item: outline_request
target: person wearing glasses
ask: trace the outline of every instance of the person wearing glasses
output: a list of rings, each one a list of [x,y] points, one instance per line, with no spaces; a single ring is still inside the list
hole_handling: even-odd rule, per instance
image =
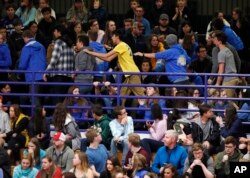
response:
[[[212,157],[211,157],[207,154],[204,151],[203,145],[200,143],[194,143],[192,147],[192,149],[185,161],[184,166],[184,170],[190,174],[194,177],[198,177],[203,178],[201,177],[208,178],[213,178],[214,176],[214,165]]]
[[[223,151],[218,153],[216,156],[215,165],[215,169],[216,177],[220,178],[229,177],[230,173],[230,163],[233,162],[239,162],[239,161],[243,156],[243,154],[237,148],[237,140],[232,136],[228,136],[224,141],[224,145],[225,147]]]
[[[122,165],[124,165],[126,156],[129,150],[128,145],[128,136],[129,134],[134,132],[134,128],[133,121],[132,117],[128,116],[126,110],[123,106],[115,106],[113,112],[115,119],[112,120],[109,124],[113,138],[111,141],[111,155],[116,155],[118,149],[122,149]]]

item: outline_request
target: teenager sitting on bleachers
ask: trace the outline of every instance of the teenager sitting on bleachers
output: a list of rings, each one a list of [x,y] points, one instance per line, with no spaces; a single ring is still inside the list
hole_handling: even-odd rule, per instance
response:
[[[88,115],[88,109],[76,108],[72,108],[75,107],[86,107],[88,106],[88,102],[84,97],[80,96],[80,90],[78,86],[70,86],[68,90],[68,94],[72,94],[75,96],[66,96],[63,103],[67,108],[68,106],[68,110],[71,115],[72,116],[73,116],[76,122],[77,124],[78,122],[79,127],[83,127],[86,128],[88,127],[87,123],[83,123],[85,122],[84,120]]]
[[[129,150],[126,156],[125,165],[124,163],[124,168],[127,172],[127,174],[128,176],[132,174],[134,170],[133,163],[134,156],[135,154],[139,154],[143,156],[145,160],[145,162],[143,159],[144,164],[149,166],[150,164],[150,156],[149,158],[148,154],[144,148],[140,146],[140,136],[138,134],[134,133],[130,133],[128,136],[128,140]]]
[[[155,87],[146,87],[146,95],[150,98],[146,99],[138,99],[139,107],[139,109],[145,108],[151,108],[153,104],[159,104],[159,105],[162,109],[166,107],[164,99],[152,98],[151,100],[151,97],[158,97],[160,96],[158,87],[153,86]],[[152,114],[150,110],[138,110],[137,113],[139,118],[147,121],[152,119]]]
[[[126,156],[129,150],[128,145],[128,136],[129,134],[134,132],[134,128],[133,121],[132,117],[128,116],[126,109],[122,106],[115,106],[113,112],[115,120],[114,118],[109,124],[113,137],[112,141],[111,142],[111,155],[116,155],[118,150],[118,149],[122,149],[122,165],[124,165]]]
[[[205,151],[203,145],[199,143],[195,143],[192,147],[192,149],[185,161],[184,170],[186,172],[190,173],[193,177],[206,178],[214,178],[214,163],[212,157],[208,155],[203,151]]]
[[[35,108],[34,115],[29,122],[29,134],[31,138],[34,137],[38,139],[42,149],[47,149],[49,145],[50,141],[50,120],[45,117],[46,115],[46,111],[44,107],[40,106],[36,106]]]
[[[11,105],[9,110],[11,129],[9,132],[0,134],[0,138],[4,138],[8,144],[7,151],[9,155],[13,154],[14,158],[14,162],[15,160],[18,164],[20,160],[20,149],[26,147],[28,143],[29,138],[28,131],[29,117],[25,115],[22,113],[20,108],[19,105],[15,104],[13,105]]]
[[[151,110],[152,116],[151,114],[151,119],[154,120],[153,123],[147,120],[145,124],[149,132],[150,136],[150,138],[144,138],[141,142],[142,147],[146,150],[150,158],[151,158],[152,154],[150,153],[155,152],[158,150],[158,149],[164,145],[163,140],[165,133],[167,129],[167,122],[166,118],[163,117],[162,110],[159,104],[154,104],[151,106]]]
[[[58,132],[62,132],[66,135],[66,139],[65,142],[68,146],[74,150],[75,150],[80,148],[81,138],[81,134],[79,128],[74,119],[68,111],[66,107],[66,106],[61,103],[58,103],[54,111],[53,118],[53,124],[55,127],[55,131]]]
[[[37,174],[38,173],[38,169],[34,167],[33,166],[33,159],[31,155],[25,155],[22,157],[21,164],[16,166],[14,169],[13,174],[13,178],[22,178],[20,177],[34,178]]]
[[[114,172],[116,167],[120,167],[121,169],[121,163],[120,163],[118,158],[116,156],[112,156],[108,158],[106,164],[106,170],[105,170],[100,174],[100,178],[113,178],[111,177]]]
[[[42,165],[42,159],[45,155],[46,154],[44,150],[40,148],[40,144],[38,139],[34,137],[33,139],[32,137],[28,144],[28,148],[24,150],[23,155],[31,155],[34,161],[34,165],[33,166],[39,170],[41,169]]]
[[[250,97],[250,89],[241,89],[239,94],[239,98],[243,99],[245,98],[247,99],[245,100],[241,100],[239,106],[239,110],[237,111],[237,115],[238,119],[239,119],[243,122],[250,122],[250,112],[241,112],[241,110],[249,110],[250,102],[249,100],[246,100],[249,99]]]

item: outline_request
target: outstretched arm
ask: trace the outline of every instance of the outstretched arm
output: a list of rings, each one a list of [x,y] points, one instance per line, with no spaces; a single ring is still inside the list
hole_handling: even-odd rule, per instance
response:
[[[108,53],[99,53],[91,51],[87,49],[84,49],[83,51],[90,55],[100,58],[101,60],[110,62],[112,60],[116,57],[117,57],[117,52],[113,50]]]
[[[134,53],[134,56],[137,56],[149,58],[155,58],[155,53],[147,53],[138,52]]]

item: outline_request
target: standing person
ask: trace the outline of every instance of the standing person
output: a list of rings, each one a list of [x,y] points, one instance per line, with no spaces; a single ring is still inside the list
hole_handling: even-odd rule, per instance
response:
[[[239,161],[243,156],[243,155],[237,148],[237,141],[233,136],[229,136],[224,140],[224,144],[225,148],[224,151],[220,152],[216,155],[215,165],[215,169],[216,177],[219,178],[226,178],[230,177],[230,162],[239,162]]]
[[[42,162],[42,167],[40,171],[39,169],[38,175],[37,173],[36,178],[62,178],[62,172],[60,168],[55,164],[52,158],[52,157],[45,155],[47,156],[43,157]]]
[[[135,11],[134,22],[137,22],[143,25],[143,30],[142,34],[146,36],[150,35],[151,29],[149,21],[145,18],[144,19],[144,14],[145,12],[143,7],[141,6],[137,6]]]
[[[11,65],[12,65],[12,61],[9,47],[8,46],[4,41],[3,36],[3,34],[0,34],[0,70],[6,70],[10,69]],[[1,72],[0,75],[0,81],[8,81],[8,73],[6,72]]]
[[[117,46],[115,48],[106,54],[98,53],[90,51],[87,49],[83,50],[87,53],[96,57],[100,58],[100,59],[105,61],[109,61],[109,62],[115,58],[118,57],[118,62],[123,73],[124,72],[139,72],[139,70],[135,63],[133,59],[131,48],[125,43],[121,41],[121,35],[122,34],[117,31],[116,30],[113,34],[112,39],[113,43]],[[135,96],[144,96],[144,88],[142,87],[122,87],[120,92],[121,96],[125,96],[130,94],[132,90]],[[126,74],[124,84],[141,84],[140,76],[136,75]],[[124,98],[122,101],[122,105],[124,106],[126,101]]]
[[[53,135],[52,140],[53,138],[53,145],[49,147],[46,151],[46,156],[50,156],[55,163],[55,164],[61,168],[62,172],[66,172],[70,170],[73,167],[72,162],[74,155],[74,153],[72,149],[66,145],[65,144],[66,139],[66,135],[61,132],[57,132]],[[51,162],[50,160],[49,162]]]
[[[204,149],[202,144],[198,143],[194,143],[192,147],[192,150],[188,156],[188,158],[186,158],[184,167],[184,171],[190,173],[193,177],[208,178],[214,178],[214,165],[212,157],[211,157],[204,152]]]
[[[166,164],[170,163],[174,165],[177,169],[179,174],[183,174],[184,168],[184,163],[187,156],[187,152],[185,148],[177,144],[178,134],[175,130],[169,130],[165,132],[164,142],[164,146],[158,149],[157,154],[156,152],[155,158],[152,164],[152,171],[158,174],[161,174],[163,171],[165,163]]]
[[[58,25],[54,27],[53,34],[56,39],[53,50],[52,55],[50,62],[47,67],[46,71],[62,71],[59,73],[45,73],[43,77],[45,82],[46,81],[48,80],[47,76],[50,76],[49,81],[54,82],[72,82],[71,74],[68,72],[74,70],[74,52],[72,47],[73,43],[71,39],[66,34],[66,30],[64,26],[62,25]],[[65,86],[55,85],[57,86],[52,86],[50,89],[50,93],[55,94],[66,94],[68,90],[69,86]],[[52,104],[56,105],[57,103],[62,102],[63,98],[57,97],[53,99]]]
[[[122,106],[115,106],[113,112],[115,119],[111,121],[109,125],[113,136],[113,138],[111,142],[111,154],[116,156],[118,148],[122,148],[122,165],[124,165],[126,156],[129,150],[128,145],[128,136],[129,134],[134,132],[134,128],[133,121],[132,117],[128,116],[127,113],[126,109]]]
[[[94,57],[83,51],[85,48],[86,50],[89,45],[89,37],[86,35],[79,35],[77,38],[77,40],[76,47],[79,52],[77,54],[75,58],[75,71],[78,72],[89,72],[94,71],[95,65],[96,67],[96,62],[95,57]],[[80,93],[83,94],[90,94],[92,90],[93,74],[80,73],[76,73],[75,76],[74,82],[78,83],[82,83],[85,84],[90,83],[90,85],[79,85]]]
[[[102,138],[98,130],[96,129],[88,129],[86,133],[86,137],[90,143],[90,144],[86,151],[86,155],[87,155],[90,166],[93,172],[95,177],[99,177],[101,172],[103,172],[105,169],[105,165],[108,158],[108,152],[104,145],[100,144],[102,140]]]
[[[18,69],[23,70],[31,71],[35,72],[40,71],[44,71],[46,68],[46,51],[42,44],[38,43],[40,42],[35,41],[33,34],[30,30],[27,30],[23,32],[22,36],[26,45],[23,47],[20,58],[20,62],[18,68]],[[37,83],[43,81],[43,74],[41,73],[37,73],[33,74],[28,72],[29,73],[25,73],[25,80],[28,82],[32,82],[34,79]],[[41,91],[41,87],[39,86],[35,86],[34,91],[35,93],[39,93]],[[42,104],[38,98],[35,101],[36,106]],[[32,85],[30,85],[29,88],[29,92],[32,93]]]
[[[225,47],[227,38],[226,34],[221,31],[214,31],[213,35],[212,33],[213,41],[213,42],[220,50],[218,54],[218,64],[219,62],[218,74],[237,74],[237,70],[236,65],[233,54],[226,46]],[[229,86],[234,86],[238,85],[239,81],[238,77],[224,76],[218,76],[216,81],[216,85]],[[228,97],[236,97],[235,90],[236,89],[225,89],[226,92]]]
[[[90,169],[87,156],[84,152],[78,151],[76,151],[74,155],[73,162],[73,167],[70,171],[70,172],[74,173],[76,177],[81,177],[81,178],[85,177],[90,178],[94,178],[93,171]]]
[[[133,55],[138,56],[150,58],[155,58],[158,60],[163,59],[165,62],[165,69],[166,71],[176,73],[176,72],[181,73],[187,73],[186,66],[186,65],[190,63],[190,59],[187,54],[186,52],[181,45],[177,43],[177,36],[173,34],[171,34],[167,36],[165,40],[167,44],[170,48],[167,50],[161,52],[153,53],[144,53],[138,52]],[[189,84],[189,80],[188,76],[182,75],[183,76],[170,75],[168,78],[172,84]],[[157,65],[155,70],[157,71]]]

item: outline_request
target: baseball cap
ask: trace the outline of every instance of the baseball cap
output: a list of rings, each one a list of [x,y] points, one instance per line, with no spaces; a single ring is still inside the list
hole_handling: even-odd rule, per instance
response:
[[[166,14],[161,14],[159,18],[161,20],[169,20],[169,16]]]
[[[61,132],[57,132],[52,136],[54,137],[52,137],[54,141],[59,141],[57,140],[66,141],[66,137],[65,134],[64,134]]]
[[[173,45],[177,44],[177,36],[173,34],[169,34],[168,36],[167,34],[165,41],[169,47],[173,46]]]

